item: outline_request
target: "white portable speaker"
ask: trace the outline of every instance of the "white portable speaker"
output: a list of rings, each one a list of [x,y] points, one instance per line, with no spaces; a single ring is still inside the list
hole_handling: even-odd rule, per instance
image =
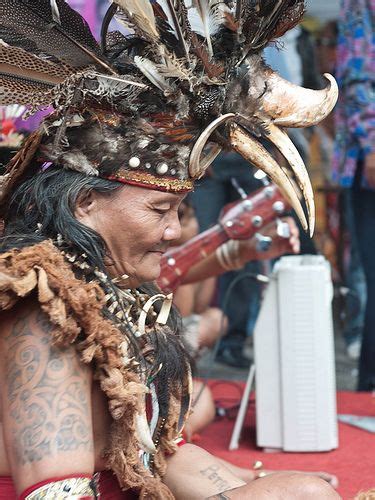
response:
[[[257,445],[264,448],[272,448],[293,452],[320,452],[337,448],[338,444],[332,305],[333,289],[329,264],[323,256],[285,256],[275,265],[271,281],[266,290],[263,302],[254,332],[254,347],[256,379],[256,423]]]

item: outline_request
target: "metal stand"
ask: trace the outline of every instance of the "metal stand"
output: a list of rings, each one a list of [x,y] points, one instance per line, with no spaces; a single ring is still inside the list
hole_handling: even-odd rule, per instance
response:
[[[249,398],[254,381],[255,375],[255,364],[251,364],[246,384],[241,401],[240,407],[237,416],[235,424],[233,430],[229,446],[229,450],[234,450],[238,449],[239,445],[239,440],[247,410]]]

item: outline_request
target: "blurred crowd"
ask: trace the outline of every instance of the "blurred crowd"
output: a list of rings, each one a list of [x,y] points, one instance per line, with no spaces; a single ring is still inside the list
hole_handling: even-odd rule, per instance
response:
[[[375,51],[374,30],[375,0],[343,0],[340,16],[323,24],[307,16],[304,23],[286,34],[279,43],[267,48],[264,53],[265,60],[285,78],[296,84],[315,89],[323,88],[326,84],[323,73],[332,73],[338,81],[340,90],[339,102],[334,112],[320,125],[304,131],[297,129],[290,130],[290,136],[308,167],[316,195],[317,215],[317,227],[313,241],[300,229],[301,253],[310,254],[323,253],[331,263],[334,280],[340,293],[340,310],[336,323],[345,340],[348,357],[359,360],[358,390],[375,390],[375,93]],[[261,303],[262,287],[250,276],[269,272],[273,263],[260,255],[258,260],[249,262],[241,269],[234,269],[217,278],[211,278],[197,285],[188,285],[177,290],[176,302],[184,318],[184,325],[192,344],[193,355],[197,357],[218,342],[217,359],[222,363],[237,367],[248,368],[252,334]],[[199,232],[207,229],[218,222],[222,208],[259,188],[262,184],[241,158],[232,153],[220,155],[184,206],[181,214],[183,237],[179,244],[188,241]],[[34,117],[26,122],[22,121],[23,110],[16,106],[1,110],[1,165],[5,165],[27,133],[35,127],[40,117]],[[106,8],[107,1],[92,2],[71,0],[71,4],[85,15],[94,30],[98,10]]]

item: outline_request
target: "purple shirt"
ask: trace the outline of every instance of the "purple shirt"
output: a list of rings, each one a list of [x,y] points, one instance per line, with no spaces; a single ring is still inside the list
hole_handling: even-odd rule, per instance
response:
[[[342,0],[342,7],[340,16],[336,75],[340,90],[339,102],[336,108],[336,140],[333,161],[333,180],[344,187],[348,187],[352,185],[358,162],[371,152],[375,151],[375,28],[374,24],[375,12],[375,0]],[[362,181],[362,187],[368,187],[364,177]]]

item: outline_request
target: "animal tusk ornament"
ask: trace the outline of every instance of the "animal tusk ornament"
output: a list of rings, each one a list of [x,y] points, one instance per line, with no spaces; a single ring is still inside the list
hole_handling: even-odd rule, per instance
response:
[[[216,151],[216,156],[212,155],[210,163],[208,162],[206,157],[202,165],[201,160],[201,155],[210,137],[215,130],[224,123],[230,119],[236,116],[234,113],[228,113],[218,117],[209,124],[200,135],[191,152],[189,162],[189,174],[194,178],[200,178],[208,167],[209,165],[220,152],[217,148]],[[209,152],[209,156],[211,156]]]
[[[147,420],[145,412],[143,412],[136,415],[136,430],[139,443],[142,450],[148,453],[152,454],[156,453],[156,448],[154,443],[152,439],[150,429]],[[143,394],[141,397],[144,398]]]
[[[267,128],[269,134],[267,137],[276,147],[289,163],[290,168],[303,195],[305,200],[308,214],[310,236],[313,236],[315,224],[315,207],[313,190],[310,179],[303,161],[297,149],[289,137],[286,131],[270,123]]]
[[[293,183],[289,177],[260,143],[252,137],[236,124],[231,124],[230,131],[230,141],[232,148],[236,151],[246,160],[265,172],[279,188],[296,212],[305,231],[308,227],[305,215],[300,202]],[[298,183],[302,182],[300,178]]]
[[[318,90],[307,89],[284,80],[281,76],[269,69],[268,74],[265,78],[267,89],[261,98],[262,106],[262,112],[269,116],[276,125],[295,128],[306,127],[316,125],[328,116],[336,104],[338,97],[338,87],[335,78],[327,72],[324,76],[329,82],[326,88]]]

